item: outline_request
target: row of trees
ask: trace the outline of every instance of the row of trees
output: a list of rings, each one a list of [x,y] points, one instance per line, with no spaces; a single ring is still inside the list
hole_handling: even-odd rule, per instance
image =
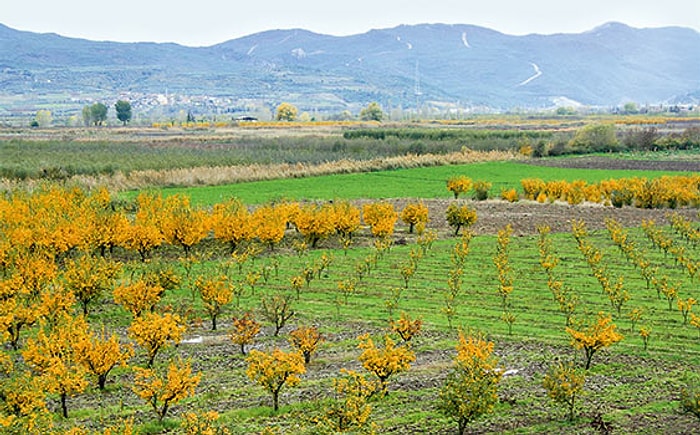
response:
[[[604,180],[597,183],[589,183],[584,180],[554,180],[546,181],[536,178],[521,179],[524,199],[546,202],[564,201],[574,206],[585,201],[617,207],[630,206],[641,208],[673,208],[688,206],[700,207],[700,178],[696,175],[688,176],[664,176],[652,179],[643,177],[625,178]],[[491,183],[481,180],[473,181],[467,176],[456,176],[447,180],[447,190],[453,193],[455,200],[461,195],[473,191],[472,197],[477,200],[485,200],[490,196]],[[510,202],[518,201],[521,195],[514,189],[501,189],[500,198]]]
[[[106,253],[119,247],[136,254],[145,262],[158,247],[167,244],[182,249],[186,257],[190,257],[193,248],[209,237],[228,245],[230,252],[236,252],[239,246],[254,244],[275,249],[292,227],[302,236],[304,247],[316,247],[320,241],[333,237],[345,248],[349,247],[363,220],[376,239],[387,239],[392,235],[399,216],[412,229],[423,230],[428,219],[428,210],[421,202],[409,203],[400,215],[388,201],[366,204],[361,208],[344,201],[331,203],[302,205],[296,202],[285,202],[264,205],[251,210],[236,199],[217,204],[210,210],[192,206],[186,196],[177,195],[165,198],[144,192],[137,198],[134,214],[114,209],[108,191],[101,190],[88,194],[84,191],[53,188],[45,191],[38,190],[30,195],[17,193],[10,198],[0,198],[0,259],[26,249],[44,252],[60,257],[76,251]],[[454,224],[462,222],[460,214]],[[469,219],[475,220],[473,212]]]
[[[285,121],[289,122],[296,121],[299,115],[299,111],[297,107],[290,103],[284,102],[277,107],[275,117],[276,121]],[[370,103],[360,111],[360,120],[365,121],[374,121],[381,122],[385,116],[381,106],[376,102]]]
[[[108,108],[105,104],[98,102],[91,105],[84,106],[82,110],[82,115],[83,123],[87,126],[93,125],[98,126],[102,125],[107,120]],[[124,100],[120,100],[116,102],[114,107],[117,119],[125,125],[132,120],[132,107],[130,102]],[[31,123],[31,127],[49,127],[53,121],[53,115],[49,110],[43,109],[37,112],[34,119]]]
[[[107,120],[108,107],[104,104],[99,102],[88,106],[83,106],[82,114],[85,125],[91,125],[98,126],[103,124]],[[115,103],[115,110],[117,119],[125,125],[132,119],[132,109],[130,101],[120,100]]]
[[[98,102],[91,105],[84,106],[82,110],[82,117],[83,123],[87,126],[99,126],[104,124],[107,120],[109,108],[104,103]],[[305,113],[300,115],[297,107],[291,103],[283,102],[276,109],[274,120],[280,121],[291,122],[299,120],[306,121],[313,121],[313,119]],[[361,110],[359,117],[361,121],[375,121],[380,122],[386,117],[378,103],[372,102]],[[116,118],[125,125],[131,121],[133,116],[132,107],[131,102],[124,100],[120,100],[115,103],[114,107]],[[33,127],[50,127],[53,121],[53,115],[50,110],[40,109],[36,114],[30,125]],[[186,124],[196,125],[197,122],[192,112],[189,110],[186,114]],[[355,118],[348,112],[346,121]]]

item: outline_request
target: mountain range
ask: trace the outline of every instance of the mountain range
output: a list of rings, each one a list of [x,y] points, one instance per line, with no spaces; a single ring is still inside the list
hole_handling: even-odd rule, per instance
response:
[[[700,33],[692,29],[675,27],[636,29],[620,23],[608,23],[580,34],[565,34],[512,36],[478,26],[433,24],[406,25],[343,37],[324,35],[298,29],[261,32],[208,47],[188,47],[170,43],[133,43],[101,42],[19,31],[0,24],[0,99],[21,98],[26,103],[78,95],[110,99],[127,94],[164,94],[225,98],[232,107],[246,101],[262,101],[272,107],[282,101],[292,102],[304,110],[339,112],[377,101],[385,107],[414,108],[418,106],[498,110],[576,105],[607,107],[633,102],[640,104],[695,104],[700,102]]]

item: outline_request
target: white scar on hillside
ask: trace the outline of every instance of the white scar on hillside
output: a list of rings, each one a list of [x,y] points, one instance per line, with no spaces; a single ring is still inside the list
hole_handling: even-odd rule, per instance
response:
[[[409,51],[413,49],[413,45],[409,42],[404,42],[404,43]],[[398,42],[402,42],[402,40],[400,36],[397,36],[396,39]]]
[[[518,86],[523,86],[534,80],[539,77],[543,74],[537,64],[533,63],[531,63],[531,64],[535,71],[535,74],[527,79],[518,84]]]
[[[466,32],[463,32],[461,38],[463,45],[467,48],[471,48],[470,44],[468,43],[467,36]]]

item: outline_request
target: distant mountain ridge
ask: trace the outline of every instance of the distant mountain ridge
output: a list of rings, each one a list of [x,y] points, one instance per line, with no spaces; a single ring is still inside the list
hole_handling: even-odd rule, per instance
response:
[[[226,97],[235,104],[236,100],[262,100],[271,105],[288,100],[307,110],[340,111],[376,100],[386,107],[410,108],[418,106],[507,109],[517,107],[550,107],[556,104],[612,106],[631,101],[643,104],[700,102],[700,33],[691,29],[674,27],[638,29],[618,23],[609,23],[583,33],[513,36],[478,26],[433,24],[402,26],[343,37],[318,34],[301,29],[265,31],[208,47],[193,48],[175,44],[98,42],[15,30],[0,24],[0,94],[38,95],[72,93],[112,96],[128,93],[164,93]]]

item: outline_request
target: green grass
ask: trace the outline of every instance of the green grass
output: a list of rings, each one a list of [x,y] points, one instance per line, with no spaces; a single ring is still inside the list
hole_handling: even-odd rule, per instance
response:
[[[258,204],[280,199],[306,200],[361,199],[401,198],[449,198],[453,195],[446,188],[446,179],[459,175],[465,175],[475,180],[484,180],[492,183],[491,196],[498,196],[501,189],[515,188],[522,192],[520,181],[525,178],[540,178],[546,181],[553,180],[584,180],[588,182],[595,182],[612,178],[639,177],[655,178],[665,175],[681,175],[685,173],[662,171],[612,170],[592,169],[568,169],[536,166],[515,162],[489,162],[463,165],[430,167],[382,171],[365,173],[345,174],[241,183],[228,185],[184,188],[167,188],[156,190],[164,195],[184,194],[190,197],[193,204],[204,205],[211,205],[232,197],[237,197],[247,204]],[[134,191],[122,193],[124,198],[133,199],[139,192]]]

